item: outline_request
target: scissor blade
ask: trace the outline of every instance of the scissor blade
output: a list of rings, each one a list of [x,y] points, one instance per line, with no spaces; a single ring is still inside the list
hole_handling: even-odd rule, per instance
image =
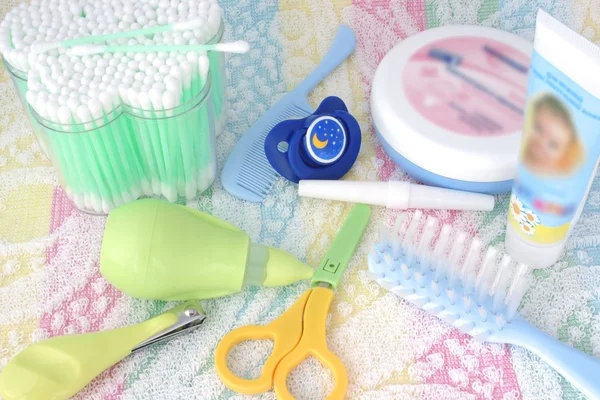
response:
[[[359,204],[352,208],[342,227],[338,233],[316,271],[311,282],[312,286],[316,286],[324,283],[328,284],[334,289],[336,288],[351,259],[367,225],[370,219],[371,209],[367,205]]]

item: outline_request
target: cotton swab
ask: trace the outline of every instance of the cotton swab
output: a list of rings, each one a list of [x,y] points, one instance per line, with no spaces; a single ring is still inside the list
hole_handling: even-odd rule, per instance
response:
[[[197,186],[199,191],[205,190],[211,183],[214,178],[216,167],[216,150],[214,140],[215,135],[193,135],[192,138],[196,144],[196,157],[199,165],[197,179]],[[214,132],[214,125],[211,99],[207,99],[201,110],[195,122],[199,127],[201,132]],[[209,68],[210,64],[209,59],[206,54],[201,54],[198,59],[198,69],[199,93],[205,90],[209,84]]]
[[[156,34],[162,32],[194,29],[203,25],[204,21],[202,18],[193,20],[168,24],[164,24],[146,28],[121,32],[117,32],[106,34],[69,39],[61,41],[35,43],[30,50],[35,53],[44,53],[50,50],[56,49],[60,47],[67,47],[111,40],[116,40],[124,38],[129,38],[139,36]]]
[[[115,136],[112,130],[111,124],[105,118],[104,105],[96,98],[91,98],[87,103],[92,119],[92,124],[96,127],[96,131],[90,132],[90,136],[95,136],[96,138],[91,140],[96,142],[97,147],[107,155],[107,160],[112,168],[113,176],[107,179],[114,179],[118,185],[117,199],[113,200],[118,207],[120,198],[124,202],[129,202],[135,199],[135,196],[131,193],[134,189],[135,184],[130,178],[126,177],[128,171],[123,168],[128,165],[121,162]]]
[[[178,119],[176,117],[173,122],[176,126],[175,127],[178,134],[179,149],[177,149],[181,155],[181,160],[183,165],[184,187],[183,193],[179,192],[189,200],[195,197],[197,191],[195,162],[192,143],[189,137],[188,132]],[[173,110],[180,102],[178,93],[168,90],[164,90],[162,97],[162,106],[165,110],[166,118],[172,118],[174,113]]]
[[[159,170],[158,163],[159,161],[154,149],[146,121],[142,120],[136,125],[136,139],[141,145],[143,150],[141,154],[142,161],[145,167],[145,175],[149,178],[152,190],[152,194],[159,196],[161,195],[161,176]],[[123,84],[119,89],[122,101],[127,104],[129,104],[136,109],[140,109],[139,97],[133,88]]]
[[[179,61],[182,74],[183,78],[183,84],[184,94],[183,101],[186,102],[190,100],[194,97],[195,93],[191,91],[192,73],[192,67],[188,60],[182,55]]]
[[[165,118],[162,105],[162,90],[152,84],[152,88],[147,91],[150,102],[147,107],[156,125],[159,143],[162,150],[162,161],[165,167],[168,180],[171,184],[169,196],[183,195],[185,185],[185,181],[183,173],[183,165],[174,139],[178,133],[176,133],[173,124],[169,124],[170,121]]]
[[[89,165],[96,180],[101,187],[102,199],[102,212],[107,213],[117,204],[123,203],[120,193],[121,191],[116,180],[113,179],[114,173],[107,159],[107,153],[98,137],[99,133],[92,122],[92,118],[91,113],[87,105],[79,103],[74,114],[75,119],[78,124],[83,124],[83,130],[77,135],[82,145],[81,148],[86,156],[86,160]]]
[[[145,141],[140,139],[146,137],[139,131],[143,128],[136,124],[132,129],[127,120],[121,119],[116,119],[120,125],[116,128],[124,136],[127,150],[128,156],[134,160],[140,173],[142,180],[141,182],[143,193],[149,196],[153,194],[160,195],[160,183],[157,179],[154,170],[153,157],[149,156],[150,149]],[[116,89],[119,95],[119,101],[122,103],[129,103],[128,97],[129,85],[122,83]],[[140,151],[140,145],[142,148]]]
[[[101,188],[102,182],[98,181],[96,175],[91,172],[93,168],[87,164],[81,151],[79,151],[78,144],[80,138],[76,136],[62,135],[58,132],[55,136],[55,141],[64,143],[63,150],[72,156],[73,162],[64,165],[67,168],[76,168],[75,174],[79,173],[79,181],[86,194],[84,198],[86,206],[86,210],[102,213],[103,211],[102,193],[105,188]],[[67,106],[60,106],[58,110],[58,116],[60,123],[64,126],[72,125],[74,121],[71,109]]]
[[[211,79],[212,95],[215,124],[217,135],[224,130],[226,122],[226,110],[225,108],[227,103],[225,98],[226,88],[226,76],[224,68],[225,63],[224,54],[213,52],[206,53],[211,64]]]
[[[84,197],[80,194],[82,193],[79,178],[76,170],[72,168],[66,168],[63,172],[63,179],[65,179],[65,191],[70,198],[72,198],[77,207],[85,207],[86,203]],[[42,113],[44,113],[44,117],[54,122],[58,123],[58,105],[47,104],[43,105],[38,103],[39,98],[42,102],[44,96],[38,96],[38,93],[30,91],[27,94],[27,98],[28,102],[38,109]],[[53,142],[55,148],[53,149],[61,160],[61,165],[68,165],[74,161],[70,157],[70,151],[62,148],[62,144],[59,142]]]
[[[239,40],[241,41],[232,42],[209,44],[188,45],[184,44],[160,45],[147,46],[141,45],[121,46],[99,45],[95,44],[77,45],[70,48],[70,53],[76,55],[81,56],[104,53],[128,52],[137,53],[144,53],[166,51],[181,51],[185,52],[192,51],[209,51],[233,53],[243,54],[249,51],[249,45],[247,41]]]
[[[173,156],[170,146],[171,139],[169,136],[169,131],[164,125],[163,121],[157,117],[155,111],[160,108],[158,99],[162,95],[153,89],[149,89],[151,90],[139,93],[140,99],[141,107],[153,120],[149,122],[151,133],[151,137],[157,150],[157,156],[160,161],[159,165],[165,178],[162,187],[163,195],[170,201],[175,201],[177,198],[177,188],[178,182],[176,178],[176,160]]]
[[[132,138],[133,133],[125,118],[115,117],[113,124],[113,134],[122,157],[123,165],[130,169],[133,181],[132,186],[132,193],[135,199],[144,194],[151,195],[151,190],[148,179],[144,174],[140,159],[136,151],[136,147]],[[118,90],[116,86],[112,85],[108,85],[105,93],[101,93],[99,98],[104,107],[105,113],[108,117],[110,111],[111,115],[117,107],[121,108],[121,103],[118,94]]]

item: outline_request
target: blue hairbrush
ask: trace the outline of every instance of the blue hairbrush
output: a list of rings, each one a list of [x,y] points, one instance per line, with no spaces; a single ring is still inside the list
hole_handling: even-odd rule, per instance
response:
[[[387,227],[382,227],[381,236],[368,260],[370,274],[382,286],[398,296],[481,341],[518,345],[532,351],[561,374],[590,399],[600,399],[600,360],[555,339],[531,324],[516,311],[528,287],[529,277],[529,267],[523,264],[516,265],[508,255],[500,256],[497,248],[491,247],[482,253],[482,242],[475,238],[467,245],[467,235],[463,232],[453,233],[450,225],[444,225],[438,235],[437,219],[429,217],[422,223],[422,212],[416,210],[412,219],[405,221],[405,214],[399,215],[391,235],[387,233]]]

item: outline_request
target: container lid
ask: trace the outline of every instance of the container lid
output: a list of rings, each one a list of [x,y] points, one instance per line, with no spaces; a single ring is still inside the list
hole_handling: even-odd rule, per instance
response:
[[[512,180],[515,175],[527,88],[527,80],[532,44],[514,34],[491,28],[472,26],[445,26],[422,32],[399,43],[384,57],[374,76],[371,99],[371,109],[375,127],[386,142],[404,158],[424,169],[447,178],[475,182],[492,182]]]

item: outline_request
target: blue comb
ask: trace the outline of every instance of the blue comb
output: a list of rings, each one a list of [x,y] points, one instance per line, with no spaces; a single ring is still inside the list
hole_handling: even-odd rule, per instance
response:
[[[284,120],[291,119],[305,118],[315,111],[308,102],[308,93],[351,54],[355,47],[356,41],[355,35],[348,26],[341,25],[337,33],[330,49],[316,69],[296,87],[282,98],[257,120],[240,139],[227,159],[221,177],[224,188],[232,195],[247,201],[260,202],[266,197],[279,175],[271,166],[265,155],[264,146],[266,136],[275,125]]]

